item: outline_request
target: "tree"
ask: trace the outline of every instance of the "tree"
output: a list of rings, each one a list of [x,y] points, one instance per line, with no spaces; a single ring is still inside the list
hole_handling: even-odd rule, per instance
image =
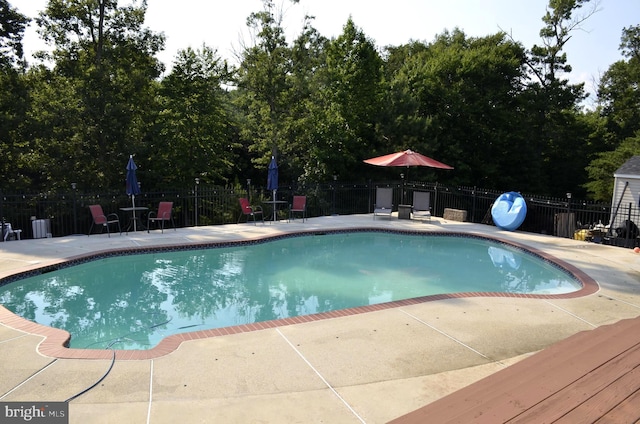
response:
[[[105,187],[116,187],[122,184],[126,160],[130,154],[138,154],[145,158],[149,151],[146,146],[149,129],[154,119],[155,85],[154,80],[159,77],[163,67],[154,56],[164,45],[164,36],[153,33],[143,25],[147,1],[135,1],[127,7],[118,7],[117,0],[50,0],[46,9],[37,19],[41,36],[55,47],[49,58],[54,62],[53,77],[61,82],[62,90],[72,90],[77,104],[72,106],[78,123],[68,141],[75,144],[73,149],[78,166],[67,176],[96,188]],[[44,129],[39,139],[41,143],[47,143],[47,139],[56,129]],[[145,160],[137,162],[144,174]],[[46,150],[45,146],[34,146],[35,150]],[[33,113],[33,119],[38,121],[38,113]],[[59,181],[66,185],[70,181]],[[60,93],[66,99],[66,93]]]
[[[0,0],[0,68],[11,67],[17,64],[23,60],[23,51],[22,40],[25,28],[29,21],[27,17],[21,14],[9,4],[8,0]]]
[[[526,157],[526,128],[522,128],[521,79],[524,73],[524,49],[518,44],[508,40],[503,33],[481,38],[468,38],[461,30],[440,34],[432,44],[420,46],[417,42],[391,51],[390,59],[388,108],[387,117],[392,119],[384,124],[384,132],[395,150],[411,148],[455,167],[455,172],[446,173],[421,169],[420,175],[457,183],[496,187],[525,189],[531,182],[523,173],[514,169],[514,163],[526,166],[527,162],[521,159]]]
[[[529,67],[537,82],[544,87],[549,87],[561,79],[559,74],[571,72],[572,68],[567,62],[567,55],[563,51],[564,46],[570,39],[574,31],[579,30],[584,22],[598,10],[599,2],[595,1],[585,13],[577,12],[592,0],[549,0],[549,5],[546,13],[542,20],[546,25],[540,30],[540,36],[542,40],[542,46],[534,45],[531,50],[529,60]]]
[[[275,10],[272,0],[263,0],[264,10],[250,14],[247,23],[254,35],[255,45],[245,48],[241,55],[241,62],[238,69],[236,82],[239,92],[236,98],[237,104],[244,118],[241,135],[249,152],[253,154],[252,162],[265,170],[271,157],[281,150],[285,143],[282,134],[282,128],[288,109],[285,99],[285,94],[289,88],[287,77],[291,70],[290,53],[282,26],[283,15]]]
[[[640,153],[640,25],[623,29],[620,47],[622,54],[628,60],[622,60],[612,64],[602,77],[598,89],[598,97],[599,107],[593,119],[598,123],[591,137],[601,140],[600,147],[587,168],[589,178],[585,186],[593,198],[600,200],[609,200],[612,195],[614,182],[612,173],[631,157]]]
[[[382,111],[383,92],[382,77],[382,60],[372,41],[367,38],[363,31],[357,28],[350,17],[343,28],[342,34],[328,43],[326,49],[326,65],[320,68],[317,99],[318,109],[314,109],[316,125],[310,138],[309,152],[313,153],[308,166],[319,168],[318,175],[337,175],[345,179],[354,179],[361,176],[362,160],[374,152],[376,144],[376,125]]]
[[[592,3],[591,7],[582,13],[582,7],[589,4],[590,0],[549,0],[548,10],[542,20],[545,25],[540,31],[542,46],[534,45],[529,53],[527,61],[530,79],[522,81],[526,86],[526,99],[528,114],[527,125],[534,136],[531,140],[534,154],[530,177],[539,182],[538,191],[559,196],[579,188],[586,175],[584,170],[589,160],[589,150],[585,132],[577,119],[579,103],[586,98],[583,84],[572,85],[562,76],[572,70],[563,49],[575,30],[579,30],[584,22],[597,11],[598,1]]]
[[[28,91],[22,76],[24,69],[22,45],[22,38],[28,19],[13,9],[6,0],[0,0],[0,86],[3,90],[0,90],[0,149],[3,159],[0,163],[0,173],[4,182],[19,187],[23,186],[22,170],[19,166],[19,160],[24,151],[25,144],[21,133],[28,108]]]
[[[620,48],[622,54],[628,60],[622,60],[612,64],[602,77],[598,89],[598,99],[602,109],[602,116],[606,118],[608,129],[614,137],[613,145],[608,146],[614,149],[620,141],[633,136],[640,128],[640,25],[623,29]]]
[[[285,117],[283,124],[283,137],[286,141],[282,147],[282,153],[287,159],[287,166],[292,177],[300,182],[324,182],[331,173],[330,164],[319,165],[317,154],[318,145],[315,138],[315,130],[320,124],[319,119],[321,106],[318,102],[320,88],[322,84],[321,78],[322,70],[326,65],[326,48],[329,40],[323,36],[311,25],[313,17],[306,17],[301,34],[295,39],[291,48],[291,71],[287,77],[287,90],[284,94],[286,103],[289,107],[289,112]]]
[[[234,170],[235,157],[233,153],[235,147],[232,143],[233,124],[229,115],[229,99],[222,85],[227,83],[230,77],[227,63],[221,59],[212,48],[204,46],[197,51],[188,48],[179,52],[171,73],[161,82],[161,110],[159,121],[160,132],[157,140],[152,141],[151,147],[156,153],[154,157],[154,168],[158,175],[152,178],[160,187],[175,186],[188,186],[196,176],[205,182],[216,183],[226,183]],[[170,173],[162,172],[168,169],[174,170]]]
[[[587,167],[589,179],[585,186],[593,199],[601,201],[607,201],[611,200],[613,194],[614,180],[613,176],[616,170],[625,162],[633,156],[639,155],[640,149],[640,131],[638,131],[635,136],[627,138],[613,151],[603,152],[597,153],[594,158]]]

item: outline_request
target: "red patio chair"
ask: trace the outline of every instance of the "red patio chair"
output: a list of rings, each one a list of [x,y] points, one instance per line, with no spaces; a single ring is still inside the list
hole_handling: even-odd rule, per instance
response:
[[[253,216],[254,225],[256,225],[256,215],[259,215],[264,225],[263,210],[261,206],[252,206],[247,198],[240,198],[239,201],[241,209],[241,214],[238,219],[237,223],[239,223],[241,218],[246,215],[248,222],[249,216]]]
[[[293,217],[295,220],[295,213],[301,213],[303,221],[304,222],[306,218],[306,196],[294,196],[292,204],[290,204],[289,213],[289,222]]]
[[[122,232],[120,225],[119,217],[116,213],[112,213],[108,215],[105,215],[101,206],[102,205],[88,205],[92,216],[92,223],[88,235],[90,235],[94,225],[102,227],[102,230],[107,229],[108,235],[110,237],[109,225],[113,224],[117,224],[118,229],[121,235]]]
[[[163,234],[165,223],[170,220],[175,232],[176,230],[175,223],[173,219],[172,212],[173,202],[164,201],[159,203],[159,205],[157,213],[153,211],[149,212],[147,218],[147,231],[149,234],[150,228],[150,224],[153,223],[157,224],[159,221],[161,224],[161,231]]]

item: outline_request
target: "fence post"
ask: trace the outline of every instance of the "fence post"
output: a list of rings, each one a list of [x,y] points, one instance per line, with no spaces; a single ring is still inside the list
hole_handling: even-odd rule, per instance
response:
[[[629,242],[631,235],[632,226],[631,221],[631,216],[632,204],[630,201],[628,209],[628,213],[627,222],[625,226],[625,247],[630,247]]]
[[[333,184],[331,185],[332,193],[332,216],[336,216],[335,199],[336,201],[336,189],[337,175],[334,174],[333,177]]]
[[[4,241],[5,221],[3,211],[3,197],[1,189],[0,192],[0,219],[1,225],[0,223],[1,228],[0,237],[3,243]]]
[[[472,205],[471,222],[475,223],[475,217],[476,199],[476,192],[477,188],[475,185],[472,192]]]
[[[194,221],[196,228],[198,225],[198,188],[200,181],[200,179],[196,177],[195,179],[194,200],[194,211],[195,217]]]
[[[71,184],[73,192],[73,224],[74,234],[78,234],[77,227],[77,210],[76,193],[77,183],[73,182]]]
[[[368,203],[367,207],[368,213],[372,213],[374,211],[371,209],[372,205],[372,190],[373,192],[372,181],[370,180],[368,180],[367,190],[368,194]]]
[[[437,202],[438,186],[438,182],[436,182],[434,186],[434,199],[433,212],[433,216],[438,216],[436,215],[437,211]]]
[[[569,238],[573,238],[571,233],[571,229],[570,208],[570,204],[572,196],[572,193],[568,192],[566,193],[567,201],[567,218],[566,222],[567,226],[567,237]]]

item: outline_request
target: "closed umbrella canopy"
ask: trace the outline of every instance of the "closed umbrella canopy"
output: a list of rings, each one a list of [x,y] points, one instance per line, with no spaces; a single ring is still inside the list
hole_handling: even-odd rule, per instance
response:
[[[273,155],[268,168],[267,189],[275,192],[278,188],[278,166],[274,156]]]
[[[126,194],[131,196],[132,200],[132,207],[135,208],[135,196],[141,192],[137,179],[136,171],[137,167],[133,159],[131,154],[126,167],[127,172],[126,177]],[[135,218],[133,221],[134,231],[137,231],[137,225]],[[135,209],[133,213],[135,217]]]
[[[268,168],[267,189],[273,192],[273,221],[276,222],[276,192],[278,188],[278,168],[277,163],[273,155]]]
[[[137,179],[136,171],[137,167],[131,154],[126,167],[127,172],[126,177],[126,194],[132,196],[136,196],[134,195],[140,194],[140,188]]]
[[[364,162],[370,164],[378,166],[390,166],[401,167],[420,166],[444,169],[455,169],[450,166],[411,150],[406,150],[404,151],[395,153],[364,160]]]

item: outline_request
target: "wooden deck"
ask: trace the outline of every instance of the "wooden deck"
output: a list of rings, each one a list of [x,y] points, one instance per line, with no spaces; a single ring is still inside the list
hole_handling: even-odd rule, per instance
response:
[[[640,317],[579,333],[503,370],[408,414],[393,420],[392,424],[454,423],[595,423],[637,423],[640,419]]]

